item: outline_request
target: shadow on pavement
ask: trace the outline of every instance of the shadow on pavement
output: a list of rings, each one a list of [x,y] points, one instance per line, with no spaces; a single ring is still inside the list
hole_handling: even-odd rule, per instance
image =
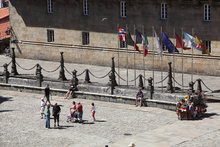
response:
[[[94,122],[106,122],[106,120],[97,120]]]
[[[11,97],[6,97],[0,96],[0,104],[7,101],[13,101],[11,99],[13,98]]]

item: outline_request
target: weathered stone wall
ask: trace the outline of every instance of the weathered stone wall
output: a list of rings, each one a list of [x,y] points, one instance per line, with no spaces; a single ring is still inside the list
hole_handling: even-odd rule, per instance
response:
[[[204,3],[198,3],[195,1],[192,3],[185,3],[178,1],[164,1],[168,3],[168,20],[160,20],[160,6],[161,0],[153,0],[143,1],[137,0],[131,1],[127,1],[127,18],[120,18],[119,11],[119,1],[115,0],[101,1],[103,0],[89,1],[89,16],[82,16],[82,1],[75,1],[65,0],[67,1],[56,0],[54,6],[54,13],[48,15],[46,1],[36,0],[32,1],[28,0],[19,1],[15,0],[10,0],[10,19],[14,36],[11,40],[19,40],[16,44],[12,43],[11,46],[17,48],[17,57],[47,60],[59,60],[60,55],[59,52],[63,50],[66,63],[67,62],[84,63],[88,64],[103,65],[110,65],[110,58],[114,56],[116,59],[116,65],[123,67],[129,66],[129,68],[133,68],[163,70],[167,70],[167,61],[175,61],[175,70],[181,72],[182,70],[189,73],[193,72],[211,75],[220,75],[220,50],[220,37],[217,32],[219,32],[220,16],[220,7],[218,3],[211,2],[211,22],[203,22]],[[193,50],[194,57],[192,61],[191,57],[192,50],[182,52],[184,53],[183,61],[181,54],[175,55],[175,59],[171,54],[165,54],[161,61],[157,54],[153,58],[152,51],[157,51],[153,45],[152,30],[152,25],[159,37],[165,30],[172,40],[175,32],[181,35],[181,30],[185,31],[191,34],[197,34],[203,40],[212,40],[212,56],[201,55],[199,51]],[[150,45],[150,54],[143,59],[143,55],[133,51],[135,50],[129,45],[128,54],[126,49],[118,49],[118,43],[117,28],[118,26],[126,28],[133,34],[135,28],[142,32],[147,32],[148,38]],[[82,46],[82,31],[89,31],[90,41],[89,46]],[[47,43],[47,29],[53,29],[55,34],[55,42],[51,43]],[[107,18],[103,22],[102,18]]]

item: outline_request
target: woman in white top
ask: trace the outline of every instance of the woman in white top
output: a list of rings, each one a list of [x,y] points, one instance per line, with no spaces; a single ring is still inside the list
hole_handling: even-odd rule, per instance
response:
[[[91,111],[92,113],[93,121],[95,121],[95,115],[96,109],[94,103],[90,104],[92,105]]]

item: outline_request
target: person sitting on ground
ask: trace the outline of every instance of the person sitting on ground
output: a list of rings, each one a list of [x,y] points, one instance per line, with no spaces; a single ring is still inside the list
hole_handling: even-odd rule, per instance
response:
[[[61,110],[60,106],[56,103],[55,104],[53,107],[53,111],[52,112],[54,113],[52,113],[54,117],[54,127],[56,127],[56,122],[58,127],[59,127],[59,117]]]
[[[74,92],[77,91],[77,87],[76,87],[75,83],[70,83],[70,86],[68,92],[67,91],[65,99],[68,98],[69,100],[70,96],[73,96]]]
[[[138,93],[136,95],[136,106],[138,106],[138,101],[140,104],[140,108],[142,106],[144,97],[143,93],[141,89],[139,89]]]

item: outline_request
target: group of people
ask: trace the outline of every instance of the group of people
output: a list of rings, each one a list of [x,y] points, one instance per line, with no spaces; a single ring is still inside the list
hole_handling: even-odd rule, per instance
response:
[[[184,98],[178,101],[176,105],[177,109],[177,114],[180,120],[181,119],[194,119],[203,115],[206,111],[207,106],[204,100],[205,96],[204,93],[200,92],[195,92],[197,93],[190,94],[186,96],[184,96]]]
[[[50,107],[52,107],[52,115],[54,118],[54,127],[58,126],[59,128],[59,118],[61,111],[61,110],[60,106],[56,103],[53,105],[51,104],[50,99],[50,95],[51,95],[50,91],[49,84],[47,84],[44,90],[44,98],[41,98],[41,102],[40,104],[41,106],[40,111],[41,119],[45,118],[46,119],[45,123],[45,127],[48,128],[50,128],[50,115],[51,117]],[[74,100],[73,102],[69,112],[67,116],[67,120],[68,122],[71,121],[82,123],[83,121],[83,107],[81,103],[79,102],[76,106],[76,102]],[[66,95],[66,98],[69,98],[71,94],[72,95],[75,90],[76,92],[76,88],[73,83],[72,85],[71,83],[70,88]],[[95,118],[95,116],[96,108],[94,103],[92,103],[91,106],[91,110],[93,121],[97,120]],[[46,97],[46,101],[45,99]]]

